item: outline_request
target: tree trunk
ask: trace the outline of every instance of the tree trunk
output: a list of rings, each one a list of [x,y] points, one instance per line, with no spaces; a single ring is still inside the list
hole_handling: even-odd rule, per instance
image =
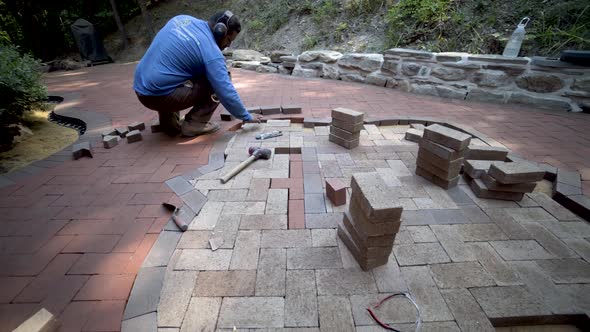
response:
[[[144,22],[145,28],[150,42],[154,35],[154,33],[151,16],[147,9],[147,8],[145,0],[137,0],[138,5],[139,5]]]
[[[125,28],[118,13],[115,0],[110,0],[110,3],[112,7],[113,11],[113,15],[114,17],[120,33],[122,42],[122,48],[126,49],[129,46],[127,34],[125,30]]]

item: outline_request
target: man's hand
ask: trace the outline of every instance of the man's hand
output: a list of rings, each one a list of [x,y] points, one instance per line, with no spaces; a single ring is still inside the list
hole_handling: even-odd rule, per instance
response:
[[[253,118],[252,120],[247,121],[243,121],[243,123],[261,123],[263,119],[263,116],[260,114],[251,114]]]

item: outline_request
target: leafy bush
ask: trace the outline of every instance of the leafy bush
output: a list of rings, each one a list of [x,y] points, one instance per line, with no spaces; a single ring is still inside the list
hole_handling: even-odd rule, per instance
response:
[[[392,42],[392,46],[395,46],[412,43],[421,38],[434,33],[439,35],[434,37],[442,38],[445,31],[445,24],[453,17],[454,11],[452,4],[452,0],[401,0],[398,4],[389,9],[387,15],[387,19],[389,26],[389,34]]]
[[[323,26],[330,25],[335,22],[337,16],[341,5],[334,0],[322,0],[314,9],[312,18],[315,23],[319,26]]]
[[[346,4],[344,8],[347,14],[352,17],[357,16],[366,15],[374,13],[378,10],[385,5],[385,0],[350,0]]]
[[[27,54],[21,55],[17,47],[9,45],[0,45],[0,96],[0,132],[0,149],[11,146],[13,137],[15,133],[9,129],[9,125],[17,123],[21,120],[24,112],[29,110],[34,107],[38,107],[46,99],[47,95],[45,86],[41,82],[41,74],[38,70],[40,62]]]

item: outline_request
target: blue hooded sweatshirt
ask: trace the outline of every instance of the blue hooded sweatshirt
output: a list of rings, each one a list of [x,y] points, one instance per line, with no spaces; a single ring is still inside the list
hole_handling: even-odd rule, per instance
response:
[[[235,117],[242,120],[252,120],[252,116],[247,111],[233,85],[227,72],[224,57],[216,42],[207,22],[187,15],[180,15],[171,19],[158,33],[136,68],[134,78],[134,90],[141,95],[148,96],[164,96],[170,94],[179,86],[188,80],[205,75],[223,106]]]

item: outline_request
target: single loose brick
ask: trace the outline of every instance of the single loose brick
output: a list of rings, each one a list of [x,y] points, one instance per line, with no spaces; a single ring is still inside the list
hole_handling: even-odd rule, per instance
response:
[[[281,107],[279,106],[262,106],[260,107],[261,111],[262,116],[263,115],[267,115],[280,114],[281,112]]]
[[[251,107],[247,107],[246,110],[250,113],[258,114],[262,114],[260,106],[253,106]]]
[[[424,138],[452,149],[456,151],[460,151],[465,150],[468,146],[472,136],[455,130],[438,124],[434,124],[424,128]]]
[[[341,120],[346,122],[355,123],[363,122],[364,113],[344,108],[337,108],[332,110],[331,114],[331,118]]]
[[[498,162],[500,161],[468,160],[464,160],[463,167],[464,173],[468,175],[472,178],[481,178],[485,174],[486,174],[492,163]]]
[[[545,171],[535,165],[528,162],[507,162],[503,163],[492,163],[487,173],[502,184],[511,184],[533,182],[541,181],[544,177]]]
[[[73,145],[73,156],[76,160],[84,156],[90,157],[91,158],[93,157],[92,152],[92,150],[89,142],[82,142]]]
[[[474,179],[469,182],[471,188],[476,196],[480,198],[484,198],[502,200],[519,201],[524,197],[524,193],[493,191],[488,189],[481,179]]]
[[[507,184],[502,184],[497,181],[491,176],[489,174],[485,174],[480,178],[489,190],[496,191],[510,192],[521,193],[531,193],[535,188],[537,184],[536,182],[529,183]]]
[[[145,130],[145,123],[143,122],[133,122],[132,124],[128,125],[129,132],[130,131],[138,130],[141,131]]]
[[[142,139],[142,136],[140,131],[139,130],[135,130],[130,132],[129,132],[126,137],[127,137],[127,141],[128,143],[132,143],[143,140]]]
[[[334,126],[330,126],[330,133],[341,138],[349,141],[356,140],[360,138],[360,131],[356,132],[351,132]]]
[[[110,129],[103,132],[102,133],[102,137],[108,136],[112,136],[116,135],[118,136],[117,130],[113,128]]]
[[[333,178],[326,180],[326,193],[328,197],[334,206],[340,206],[346,204],[346,186],[342,181],[338,179]]]
[[[125,138],[129,131],[127,128],[123,127],[120,127],[116,128],[117,133],[121,138]]]
[[[105,149],[109,149],[114,147],[118,145],[120,138],[119,136],[105,136],[103,139],[103,145]]]
[[[284,114],[298,114],[302,113],[302,109],[300,106],[292,105],[284,105],[281,107],[283,115]]]
[[[163,130],[162,126],[160,124],[159,120],[157,119],[153,121],[150,127],[151,128],[151,132],[154,133],[162,132]]]
[[[329,118],[304,118],[303,125],[304,123],[304,128],[313,128],[316,126],[328,126],[332,123],[332,119],[328,117]]]
[[[422,139],[424,132],[420,130],[414,129],[409,129],[405,134],[405,139],[409,141],[415,142],[419,142]]]
[[[468,150],[465,157],[466,159],[477,160],[486,160],[505,161],[509,152],[506,148],[489,146],[485,145],[469,145]]]

